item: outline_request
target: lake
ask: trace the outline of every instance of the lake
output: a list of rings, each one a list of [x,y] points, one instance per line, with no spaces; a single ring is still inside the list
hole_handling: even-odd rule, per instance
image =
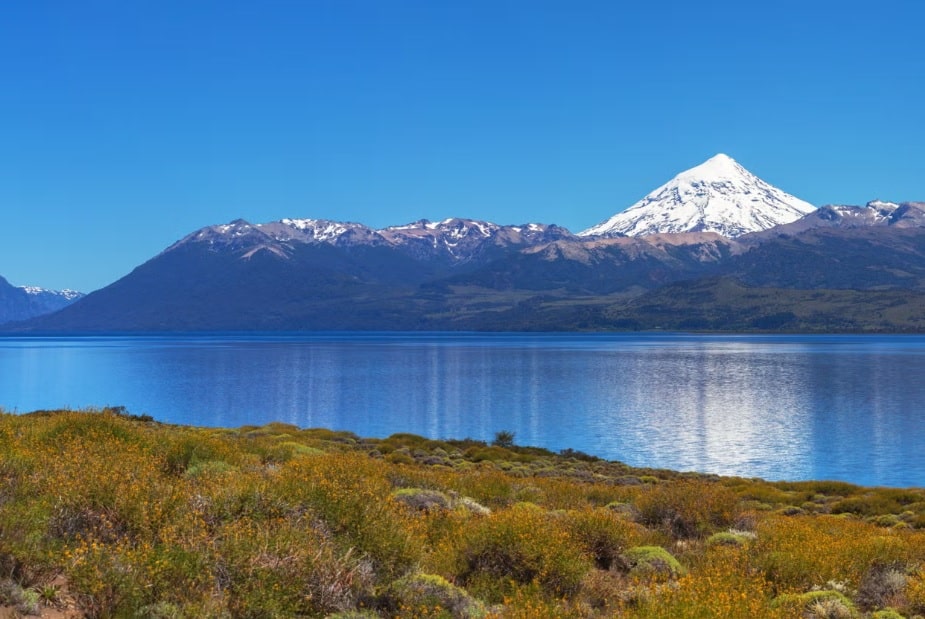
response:
[[[657,334],[505,334],[325,333],[290,335],[0,338],[0,407],[8,412],[113,405],[166,422],[214,426],[258,425],[277,420],[305,427],[323,426],[378,437],[405,431],[435,438],[492,439],[496,431],[513,431],[518,444],[574,449],[635,465],[774,479],[838,479],[866,485],[925,486],[925,336],[761,336]]]

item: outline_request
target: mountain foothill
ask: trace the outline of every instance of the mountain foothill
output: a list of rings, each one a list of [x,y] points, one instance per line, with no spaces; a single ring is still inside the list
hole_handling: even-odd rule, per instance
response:
[[[240,220],[196,230],[107,287],[43,311],[9,311],[10,284],[0,278],[0,321],[7,332],[307,331],[312,330],[680,330],[822,332],[925,332],[925,203],[873,201],[861,206],[828,205],[817,208],[761,180],[731,158],[721,154],[678,175],[630,207],[576,235],[560,226],[543,224],[502,225],[469,219],[426,220],[376,230],[361,224],[313,219],[288,219],[259,225]]]

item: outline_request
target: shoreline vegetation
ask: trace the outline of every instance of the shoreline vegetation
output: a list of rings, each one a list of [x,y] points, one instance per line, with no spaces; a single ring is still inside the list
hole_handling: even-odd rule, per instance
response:
[[[500,430],[492,443],[473,440],[433,440],[405,433],[375,440],[326,429],[304,429],[280,423],[230,429],[169,425],[116,409],[0,414],[0,616],[93,617],[333,617],[344,619],[383,617],[511,617],[782,618],[786,617],[894,619],[925,616],[925,489],[870,488],[834,481],[777,482],[632,467],[571,450],[556,452],[517,445],[513,434]]]

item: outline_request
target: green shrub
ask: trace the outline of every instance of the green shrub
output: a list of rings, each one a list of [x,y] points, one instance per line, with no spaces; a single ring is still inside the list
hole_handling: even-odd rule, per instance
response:
[[[499,508],[507,506],[516,500],[515,496],[517,491],[514,479],[500,471],[482,469],[465,470],[465,474],[457,475],[450,481],[452,489],[461,495],[471,497],[481,504],[491,508]]]
[[[212,436],[183,434],[171,441],[163,450],[166,469],[171,474],[182,475],[192,466],[208,461],[215,462],[225,461],[235,463],[237,459],[231,446],[225,441]]]
[[[749,484],[737,490],[742,500],[751,500],[759,503],[773,505],[786,505],[791,504],[795,501],[802,502],[806,493],[788,492],[779,488],[766,483],[749,483]]]
[[[607,570],[611,568],[624,549],[637,544],[642,536],[639,526],[625,520],[605,508],[568,511],[564,519],[565,526],[587,556],[591,558],[599,569]]]
[[[676,578],[686,573],[686,569],[666,550],[659,546],[640,546],[627,549],[619,558],[619,568],[635,576],[652,577],[657,579]]]
[[[415,462],[414,458],[410,455],[406,453],[399,451],[395,451],[385,456],[385,460],[392,464],[414,464]]]
[[[710,536],[706,542],[708,546],[716,546],[720,545],[735,546],[743,546],[750,542],[756,538],[756,534],[746,531],[730,530],[728,531],[718,532]]]
[[[828,589],[824,590],[815,590],[803,593],[782,594],[774,599],[771,604],[772,608],[779,608],[783,610],[801,614],[812,619],[850,619],[857,616],[853,603],[842,593],[835,590]]]
[[[175,604],[163,601],[141,607],[134,615],[137,619],[183,619],[185,615],[181,609]]]
[[[184,474],[186,477],[195,478],[206,476],[219,476],[237,470],[237,467],[224,461],[207,460],[194,463],[187,468]]]
[[[448,619],[477,619],[485,616],[486,610],[482,603],[472,597],[464,590],[450,583],[438,575],[426,574],[414,574],[394,582],[377,598],[377,607],[390,615],[440,617]]]
[[[444,493],[434,490],[415,488],[402,488],[393,491],[391,496],[397,501],[413,509],[424,511],[443,509],[449,509],[452,503],[451,499]]]
[[[14,607],[15,613],[9,616],[32,615],[37,616],[41,615],[40,596],[38,592],[33,589],[25,589],[17,583],[8,579],[0,581],[0,603],[7,604]]]

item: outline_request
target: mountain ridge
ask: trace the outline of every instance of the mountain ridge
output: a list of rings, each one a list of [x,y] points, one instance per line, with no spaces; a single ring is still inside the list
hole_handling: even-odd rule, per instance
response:
[[[876,329],[918,329],[917,308],[925,297],[925,203],[873,200],[862,206],[826,205],[818,209],[763,182],[726,155],[719,155],[679,174],[638,205],[578,235],[553,224],[502,225],[478,219],[422,220],[375,229],[360,223],[302,217],[255,224],[239,219],[194,230],[115,282],[53,313],[8,326],[4,330],[22,332],[83,331],[358,330],[494,330],[722,327],[723,315],[731,328],[858,328],[866,311],[894,317],[869,321]],[[811,316],[787,303],[810,304],[824,291],[841,290]],[[828,313],[857,304],[850,324]],[[889,290],[892,306],[908,308],[899,314],[884,307],[882,295]],[[630,227],[623,232],[610,225],[626,212]],[[668,231],[649,216],[660,209]],[[753,296],[769,300],[756,306],[747,300]],[[645,307],[659,320],[647,319]],[[708,229],[719,220],[719,230]]]
[[[323,244],[346,248],[363,245],[395,248],[413,257],[440,260],[448,264],[464,263],[493,248],[501,249],[528,245],[557,239],[575,237],[567,229],[551,224],[530,223],[518,225],[502,225],[476,219],[450,218],[436,223],[425,219],[406,224],[374,229],[359,223],[316,219],[284,219],[272,222],[255,224],[240,219],[224,224],[207,226],[192,233],[165,249],[163,254],[189,243],[207,243],[213,246],[233,249],[248,247],[248,252],[241,257],[247,258],[262,249],[285,258],[295,244]]]
[[[724,319],[734,329],[865,329],[864,312],[870,312],[869,328],[891,331],[922,330],[925,305],[925,204],[872,202],[865,206],[821,208],[792,223],[732,239],[713,232],[662,233],[633,237],[576,236],[559,227],[542,225],[504,226],[471,220],[420,221],[377,231],[362,225],[318,220],[286,220],[259,225],[237,220],[191,233],[116,282],[55,313],[5,328],[17,332],[325,330],[532,330],[691,328],[722,329]],[[768,299],[755,305],[749,298]]]

